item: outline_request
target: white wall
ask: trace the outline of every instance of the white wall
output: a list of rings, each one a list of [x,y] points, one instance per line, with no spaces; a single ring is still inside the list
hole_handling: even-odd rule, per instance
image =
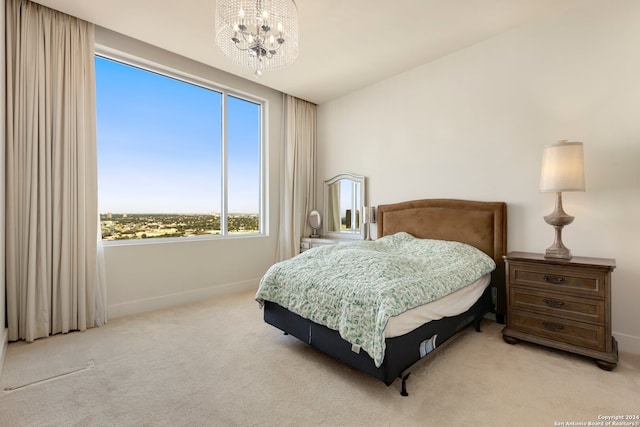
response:
[[[6,104],[5,71],[5,0],[0,3],[0,99],[2,103],[0,118],[0,163],[1,167],[0,180],[0,375],[2,372],[8,338],[8,331],[5,324],[6,311],[5,296],[5,289],[6,285],[5,280],[5,157],[6,153],[5,134],[5,112]]]
[[[106,243],[105,258],[107,281],[107,296],[110,318],[200,299],[226,292],[257,287],[259,279],[274,261],[278,227],[279,209],[279,175],[280,167],[282,95],[278,92],[241,78],[223,72],[99,27],[96,32],[96,43],[106,47],[124,51],[150,61],[187,72],[194,76],[207,79],[217,84],[245,92],[267,100],[268,104],[267,133],[268,143],[267,154],[267,203],[269,214],[269,236],[190,241],[175,243],[160,242],[133,244]]]
[[[640,353],[640,264],[638,256],[640,237],[640,103],[640,2],[633,0],[596,0],[473,46],[318,107],[318,176],[321,181],[343,171],[367,175],[368,203],[372,205],[433,197],[504,201],[508,203],[508,249],[542,253],[553,241],[553,229],[541,218],[553,210],[554,195],[538,192],[540,162],[544,146],[561,139],[584,141],[587,189],[586,193],[564,193],[564,209],[577,219],[563,231],[563,239],[574,255],[615,258],[618,266],[613,274],[612,306],[613,330],[622,351]]]

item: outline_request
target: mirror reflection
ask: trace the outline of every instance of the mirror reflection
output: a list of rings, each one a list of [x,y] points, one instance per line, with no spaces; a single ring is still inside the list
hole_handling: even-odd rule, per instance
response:
[[[362,207],[364,204],[364,177],[351,174],[341,174],[329,180],[325,181],[325,230],[326,234],[339,237],[358,238],[362,236],[363,229],[362,224]]]
[[[362,204],[359,197],[360,189],[360,183],[345,179],[339,181],[329,185],[328,196],[329,222],[328,227],[328,231],[358,231],[360,228],[360,212],[359,208]]]

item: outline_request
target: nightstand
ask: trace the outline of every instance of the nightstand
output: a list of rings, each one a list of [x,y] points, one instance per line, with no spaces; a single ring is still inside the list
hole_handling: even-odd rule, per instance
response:
[[[342,240],[325,238],[318,238],[302,237],[300,244],[300,251],[301,253],[312,248],[320,246],[337,244],[345,241]]]
[[[605,370],[612,370],[617,366],[618,356],[617,343],[611,332],[611,273],[615,267],[615,260],[598,258],[577,257],[567,260],[545,258],[543,254],[520,252],[511,252],[504,257],[506,269],[507,323],[503,331],[503,339],[510,344],[514,344],[521,340],[571,352],[593,358],[599,367]]]

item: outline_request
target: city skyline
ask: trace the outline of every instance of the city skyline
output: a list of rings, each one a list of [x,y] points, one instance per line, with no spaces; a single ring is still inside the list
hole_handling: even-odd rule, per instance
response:
[[[101,238],[106,241],[121,240],[131,240],[165,238],[185,238],[199,236],[223,235],[222,217],[218,214],[115,214],[100,214]],[[226,235],[249,234],[260,233],[260,222],[258,214],[227,214]]]

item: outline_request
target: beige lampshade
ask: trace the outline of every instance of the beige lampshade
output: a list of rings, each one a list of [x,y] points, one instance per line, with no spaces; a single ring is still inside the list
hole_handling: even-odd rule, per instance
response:
[[[583,158],[583,146],[582,142],[570,142],[562,140],[545,148],[543,155],[540,183],[540,192],[549,192],[585,191],[584,161]]]

